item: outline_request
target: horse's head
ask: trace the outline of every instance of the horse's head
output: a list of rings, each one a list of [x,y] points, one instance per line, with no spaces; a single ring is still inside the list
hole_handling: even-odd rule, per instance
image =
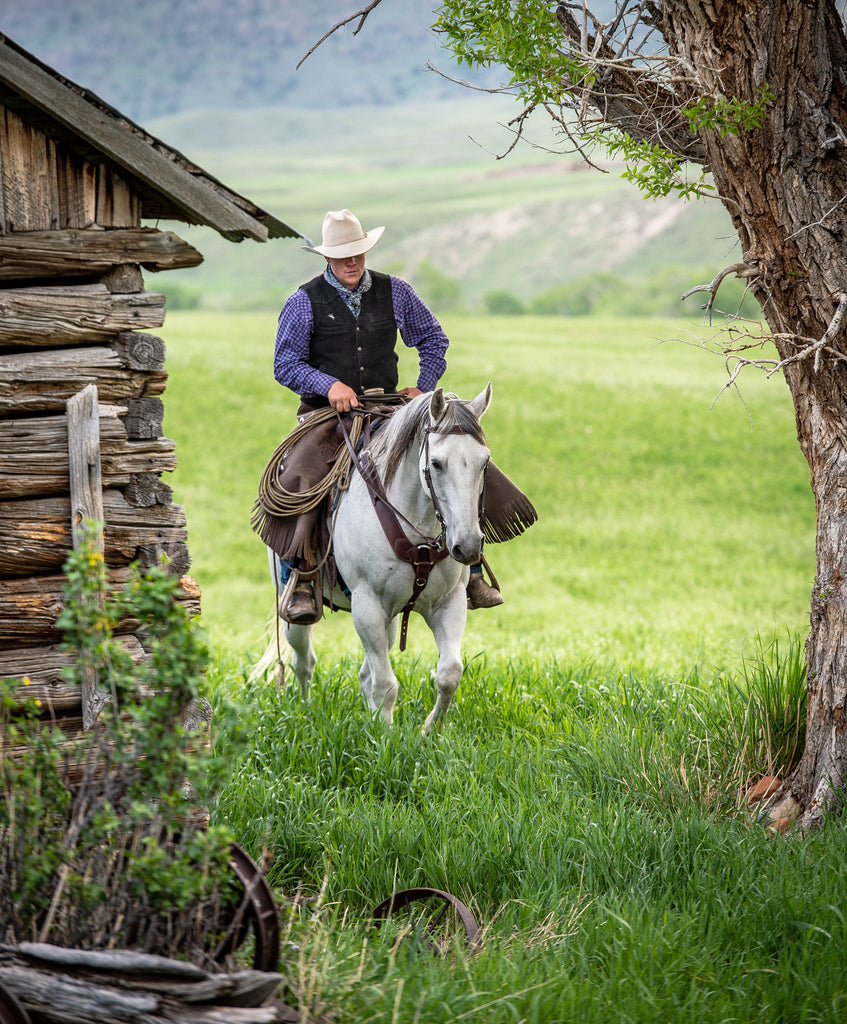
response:
[[[455,398],[447,398],[441,388],[434,390],[429,401],[429,420],[421,448],[420,469],[422,485],[429,493],[444,527],[447,550],[456,561],[470,565],[479,561],[482,553],[483,535],[480,525],[480,505],[486,470],[490,456],[479,420],[490,404],[492,389],[490,383],[474,400],[465,402]]]

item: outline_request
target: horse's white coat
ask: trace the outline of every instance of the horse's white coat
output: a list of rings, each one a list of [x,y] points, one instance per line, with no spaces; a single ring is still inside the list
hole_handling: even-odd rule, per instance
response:
[[[466,620],[466,587],[470,566],[480,559],[483,539],[479,521],[479,502],[489,450],[470,434],[438,433],[435,427],[450,402],[439,388],[431,394],[420,396],[394,414],[390,426],[400,417],[420,417],[428,404],[427,416],[430,426],[428,457],[433,489],[445,522],[445,540],[450,556],[435,565],[415,605],[432,631],[440,654],[436,674],[437,700],[422,729],[428,734],[445,715],[462,676],[461,641]],[[349,601],[353,621],[365,654],[359,674],[360,693],[369,709],[391,724],[399,687],[388,654],[396,638],[399,614],[412,595],[414,569],[396,557],[383,531],[362,478],[354,471],[348,491],[341,497],[335,517],[333,544],[337,567],[351,594]],[[421,532],[419,537],[403,523],[407,537],[416,542],[440,535],[440,527],[424,475],[426,452],[418,439],[407,449],[387,490],[388,501]],[[312,643],[312,626],[285,624],[284,630],[293,654],[293,670],[305,697],[317,663]],[[491,384],[472,401],[464,404],[478,421],[490,404]],[[332,597],[340,608],[348,604],[339,590]]]

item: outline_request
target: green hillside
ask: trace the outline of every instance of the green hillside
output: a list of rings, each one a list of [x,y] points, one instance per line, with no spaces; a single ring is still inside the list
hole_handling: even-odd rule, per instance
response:
[[[608,165],[608,173],[588,169],[581,159],[555,151],[563,148],[546,120],[538,119],[526,140],[502,161],[495,157],[508,149],[513,134],[504,126],[518,109],[508,97],[458,91],[451,102],[409,104],[391,108],[353,107],[334,117],[303,109],[277,108],[249,111],[199,111],[149,123],[152,130],[212,172],[306,234],[317,238],[327,208],[351,207],[367,227],[385,223],[387,230],[371,261],[374,266],[407,276],[437,308],[479,309],[486,293],[504,289],[526,302],[548,290],[603,271],[639,282],[655,274],[665,313],[681,311],[677,299],[683,290],[713,276],[715,269],[735,259],[729,218],[716,201],[644,200],[620,175],[621,167]],[[197,270],[168,274],[149,286],[170,289],[173,304],[195,300],[208,309],[273,307],[316,270],[319,262],[291,240],[236,246],[205,230],[176,227],[206,255],[206,263]]]

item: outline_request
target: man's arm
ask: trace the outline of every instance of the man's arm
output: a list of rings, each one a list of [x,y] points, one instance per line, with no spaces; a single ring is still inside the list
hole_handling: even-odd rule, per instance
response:
[[[420,364],[417,388],[421,391],[433,391],[446,368],[445,353],[450,343],[439,322],[408,283],[399,278],[391,276],[392,298],[396,320],[404,344],[417,350]]]
[[[299,289],[286,302],[279,317],[274,354],[274,376],[279,383],[300,395],[327,395],[336,379],[310,367],[308,362],[310,341],[313,327],[313,319],[311,303],[305,292]]]

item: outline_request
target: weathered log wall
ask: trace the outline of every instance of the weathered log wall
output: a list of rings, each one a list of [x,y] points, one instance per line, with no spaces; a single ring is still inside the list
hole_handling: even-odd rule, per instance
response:
[[[0,106],[0,678],[30,679],[25,692],[42,700],[45,713],[70,726],[81,717],[81,693],[63,680],[69,656],[61,650],[56,620],[63,606],[61,568],[72,545],[67,403],[91,384],[97,391],[99,430],[94,426],[102,489],[105,553],[110,588],[123,586],[130,561],[152,564],[164,553],[181,583],[181,599],[192,613],[199,613],[199,590],[190,576],[184,512],[160,476],[176,467],[175,443],[162,435],[165,348],[160,338],[150,333],[164,322],[164,296],[145,291],[143,272],[196,266],[203,257],[173,233],[140,226],[141,201],[114,166],[84,158],[13,111]],[[136,621],[125,621],[116,630],[136,658],[146,657]]]

